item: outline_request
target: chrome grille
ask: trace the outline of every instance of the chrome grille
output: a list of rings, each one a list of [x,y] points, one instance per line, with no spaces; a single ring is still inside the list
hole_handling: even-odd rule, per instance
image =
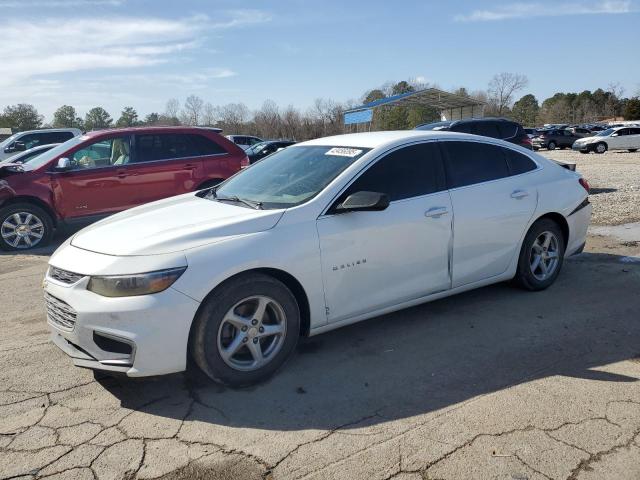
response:
[[[48,276],[51,278],[59,281],[66,284],[73,284],[79,281],[83,276],[83,275],[71,272],[51,266],[49,267]]]
[[[74,329],[77,314],[75,310],[65,302],[45,292],[45,303],[48,320],[62,329],[70,331]]]

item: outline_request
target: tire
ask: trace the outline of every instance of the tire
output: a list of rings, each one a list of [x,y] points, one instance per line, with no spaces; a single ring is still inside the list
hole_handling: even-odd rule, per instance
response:
[[[594,147],[594,149],[595,153],[600,154],[604,154],[607,150],[608,149],[607,144],[603,142],[598,142]]]
[[[628,152],[633,153],[637,152],[639,150],[637,149],[629,149]]]
[[[192,329],[189,349],[192,357],[198,367],[212,380],[233,387],[249,386],[266,380],[271,376],[284,364],[294,351],[300,334],[300,310],[294,295],[283,283],[270,276],[262,274],[244,274],[224,283],[210,294],[196,315]],[[262,310],[266,313],[258,319],[253,318],[260,303],[267,306]],[[259,364],[256,360],[256,345],[265,359],[265,364]],[[264,332],[275,331],[279,325],[280,334],[269,334]],[[225,347],[236,353],[224,353]]]
[[[44,210],[36,205],[29,203],[15,203],[0,209],[0,249],[8,251],[16,251],[27,250],[33,248],[46,246],[51,240],[54,230],[53,221],[50,215]]]
[[[550,141],[547,146],[548,150],[555,150],[555,149],[557,145],[554,141]]]
[[[543,218],[537,221],[532,225],[524,239],[518,261],[517,271],[514,280],[517,285],[526,290],[537,291],[545,289],[554,283],[561,270],[566,246],[563,234],[557,223],[547,218]],[[547,250],[543,250],[544,241],[550,237],[550,242]],[[536,265],[536,255],[543,256]],[[541,266],[547,266],[549,270],[546,274]],[[555,261],[551,256],[554,252],[556,254]]]

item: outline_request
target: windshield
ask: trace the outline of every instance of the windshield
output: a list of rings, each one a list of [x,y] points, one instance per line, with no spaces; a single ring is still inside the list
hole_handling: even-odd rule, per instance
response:
[[[244,200],[266,209],[287,208],[302,204],[316,195],[343,171],[370,149],[323,146],[292,146],[268,156],[221,184],[214,192],[218,200],[235,199],[240,203]],[[206,198],[215,199],[213,193]]]
[[[58,145],[50,150],[39,155],[24,165],[30,170],[34,170],[39,168],[46,164],[58,156],[64,153],[71,148],[87,140],[89,137],[85,135],[80,135]]]
[[[608,136],[612,134],[615,130],[611,128],[604,130],[596,134],[596,136]]]

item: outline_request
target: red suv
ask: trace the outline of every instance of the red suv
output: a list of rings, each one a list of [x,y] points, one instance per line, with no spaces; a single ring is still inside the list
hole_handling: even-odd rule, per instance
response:
[[[153,127],[97,131],[76,137],[23,164],[5,164],[0,169],[0,248],[7,250],[26,249],[44,245],[51,239],[54,229],[61,225],[92,221],[128,208],[167,197],[213,186],[232,175],[249,164],[247,156],[241,148],[217,133],[217,129],[190,127]]]

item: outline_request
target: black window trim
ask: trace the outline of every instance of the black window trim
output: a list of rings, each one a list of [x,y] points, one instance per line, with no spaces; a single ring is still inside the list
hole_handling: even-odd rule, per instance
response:
[[[441,139],[423,139],[395,146],[378,154],[364,165],[351,178],[328,203],[322,210],[317,219],[334,216],[338,214],[332,212],[335,203],[348,188],[370,168],[376,163],[388,155],[400,149],[416,145],[423,144],[434,143],[438,144]],[[442,154],[442,149],[437,144],[443,175],[444,178],[439,179],[441,190],[427,194],[390,201],[390,204],[405,202],[420,198],[425,198],[448,191],[446,172],[446,167],[444,163],[444,158]]]
[[[502,145],[497,143],[486,141],[480,141],[472,139],[460,138],[438,139],[438,141],[441,153],[441,157],[445,164],[445,171],[447,187],[448,191],[455,191],[477,186],[501,181],[530,174],[543,169],[541,163],[527,153],[511,147],[510,145]],[[510,175],[506,177],[471,184],[458,187],[451,187],[449,175],[447,168],[447,154],[441,143],[453,141],[460,142],[462,141],[467,142],[487,144],[515,151],[517,153],[521,153],[534,162],[536,168],[532,170],[518,174],[511,174],[511,168],[507,158],[505,159]]]

